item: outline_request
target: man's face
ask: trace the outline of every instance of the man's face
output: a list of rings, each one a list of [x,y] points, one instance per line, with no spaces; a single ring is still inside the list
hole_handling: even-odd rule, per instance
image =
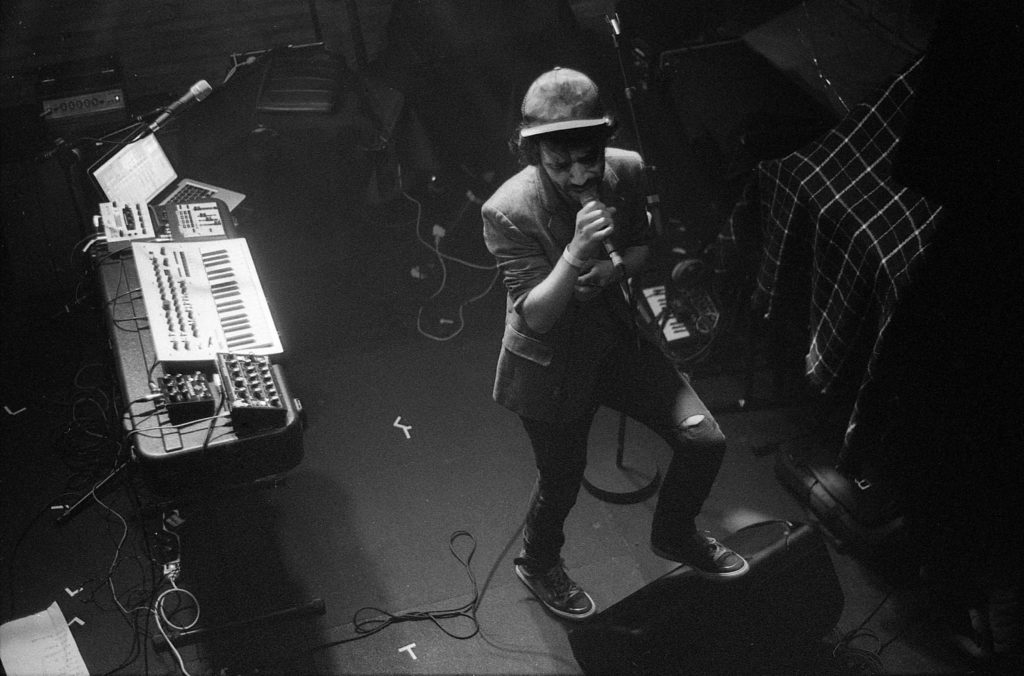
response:
[[[597,145],[578,147],[566,147],[542,140],[539,145],[541,166],[560,192],[572,201],[582,202],[585,194],[596,192],[602,180],[605,166],[603,146]]]

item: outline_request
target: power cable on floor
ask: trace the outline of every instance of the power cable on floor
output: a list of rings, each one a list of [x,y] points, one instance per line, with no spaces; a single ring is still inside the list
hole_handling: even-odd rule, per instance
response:
[[[449,548],[452,554],[465,569],[472,585],[472,600],[458,607],[447,609],[409,612],[395,614],[379,608],[371,606],[361,608],[354,613],[353,620],[354,630],[358,635],[313,647],[308,652],[313,652],[367,638],[394,624],[403,622],[430,621],[450,637],[461,640],[465,640],[477,635],[480,629],[476,614],[481,596],[471,564],[476,548],[476,539],[468,532],[461,529],[452,533],[449,539]],[[443,625],[441,621],[460,618],[468,619],[472,627],[470,633],[458,634]],[[468,553],[463,557],[456,550],[456,541],[463,538],[468,539],[470,544]],[[372,613],[374,617],[365,617]]]
[[[882,651],[891,641],[882,644],[876,633],[864,628],[889,600],[893,593],[891,589],[867,616],[853,629],[844,633],[834,647],[832,653],[833,657],[844,662],[856,663],[861,673],[884,673],[884,668],[880,656]],[[873,639],[880,646],[874,651],[857,648],[850,645],[855,639],[865,637]]]
[[[388,627],[401,622],[431,621],[447,635],[458,640],[466,640],[479,635],[488,645],[507,652],[555,657],[546,651],[531,650],[522,646],[502,644],[487,636],[477,617],[477,612],[496,572],[506,558],[525,522],[524,517],[492,566],[482,586],[478,585],[471,567],[472,558],[476,548],[476,540],[468,531],[460,530],[452,533],[449,540],[449,547],[452,554],[466,570],[471,582],[473,591],[472,599],[464,605],[455,608],[432,611],[419,611],[397,614],[371,606],[358,609],[353,617],[354,630],[358,635],[319,645],[309,649],[310,653],[368,638]],[[463,634],[457,634],[441,624],[441,620],[449,620],[459,618],[469,619],[473,630]],[[469,552],[463,557],[455,550],[455,542],[465,537],[471,542]],[[375,617],[365,617],[369,613],[375,613]]]
[[[465,307],[487,295],[500,277],[500,271],[496,264],[483,264],[475,263],[444,253],[440,249],[440,242],[444,235],[444,230],[439,226],[435,226],[434,239],[433,243],[426,240],[421,233],[422,205],[418,200],[407,193],[403,192],[404,197],[415,204],[417,208],[417,213],[414,223],[415,233],[418,241],[436,256],[440,265],[442,274],[441,281],[437,289],[429,296],[429,300],[433,300],[445,290],[447,283],[448,272],[446,261],[451,261],[470,268],[480,270],[495,270],[494,274],[488,284],[482,292],[460,303],[457,310],[458,318],[456,326],[450,334],[442,336],[431,333],[424,329],[422,323],[423,305],[417,310],[416,326],[418,333],[429,339],[441,342],[452,340],[460,334],[465,327],[464,312]]]

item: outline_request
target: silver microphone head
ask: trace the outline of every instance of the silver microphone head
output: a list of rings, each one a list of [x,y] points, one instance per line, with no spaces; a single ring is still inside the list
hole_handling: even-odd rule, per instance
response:
[[[209,83],[205,79],[197,82],[190,87],[190,93],[194,96],[196,103],[203,100],[212,93],[213,89]]]

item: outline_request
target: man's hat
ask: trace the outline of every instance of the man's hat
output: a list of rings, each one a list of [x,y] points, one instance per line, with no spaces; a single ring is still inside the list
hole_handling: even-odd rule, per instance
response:
[[[613,127],[613,120],[605,114],[596,84],[586,75],[578,71],[566,68],[557,67],[542,74],[531,84],[524,97],[522,105],[523,122],[520,131],[520,137],[529,137],[561,131],[604,126]]]

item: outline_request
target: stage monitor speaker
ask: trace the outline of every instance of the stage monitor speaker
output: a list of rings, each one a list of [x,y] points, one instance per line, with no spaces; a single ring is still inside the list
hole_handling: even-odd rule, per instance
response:
[[[800,673],[839,619],[845,601],[827,547],[819,532],[807,524],[769,521],[745,527],[724,541],[748,560],[751,568],[744,576],[728,580],[709,580],[683,565],[569,631],[569,639],[574,656],[585,673],[624,675]]]

